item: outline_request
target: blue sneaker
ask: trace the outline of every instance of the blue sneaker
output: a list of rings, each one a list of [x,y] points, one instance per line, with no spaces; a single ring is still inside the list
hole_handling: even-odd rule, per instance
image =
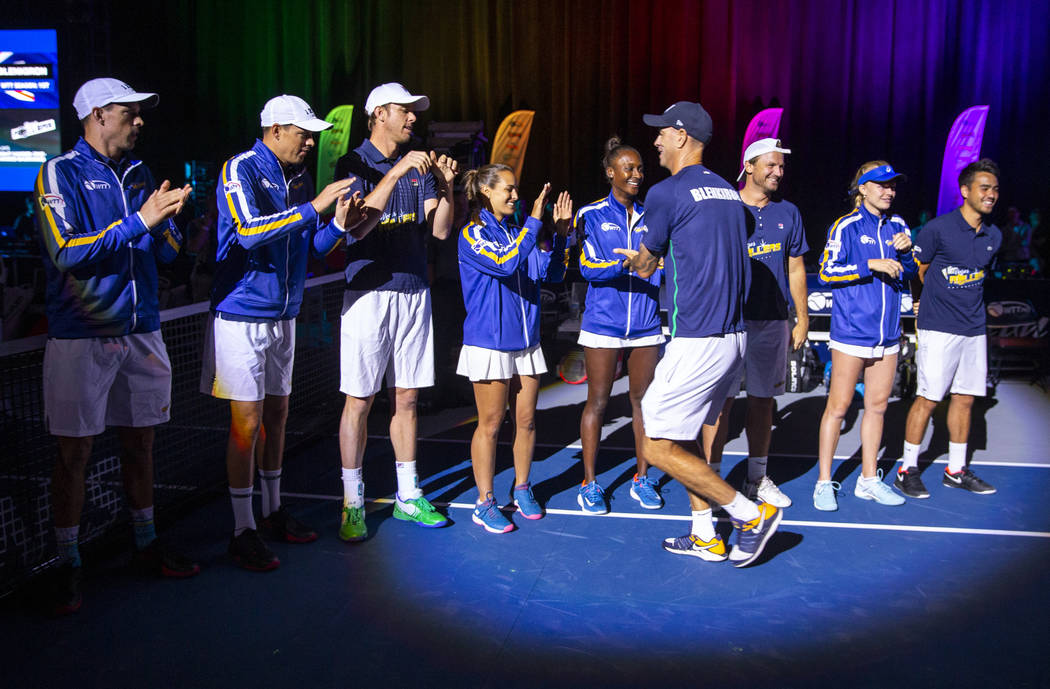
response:
[[[663,505],[663,501],[656,489],[656,482],[651,479],[647,476],[639,476],[635,473],[630,491],[631,497],[638,501],[643,508],[651,510],[660,509]]]
[[[889,485],[882,481],[883,473],[880,468],[876,477],[866,478],[862,476],[857,479],[854,492],[856,497],[866,500],[873,500],[879,504],[890,506],[897,506],[905,503],[907,498],[894,492]]]
[[[595,480],[588,483],[584,482],[579,489],[577,501],[582,510],[586,514],[593,514],[598,515],[608,513],[609,510],[604,492],[600,485]]]
[[[532,491],[530,483],[527,483],[513,488],[513,502],[517,506],[519,514],[525,518],[531,520],[538,520],[544,516],[544,510],[535,498]]]
[[[757,504],[759,516],[749,521],[730,519],[737,534],[737,538],[729,557],[730,562],[736,567],[745,567],[757,560],[772,535],[776,530],[783,516],[782,510],[768,503]]]
[[[841,490],[841,484],[834,481],[817,481],[813,496],[813,500],[814,506],[817,510],[830,512],[838,510],[836,491]]]
[[[472,517],[473,522],[485,528],[485,530],[491,533],[506,533],[513,530],[513,525],[502,513],[496,504],[491,492],[487,496],[486,500],[476,505],[473,512]]]

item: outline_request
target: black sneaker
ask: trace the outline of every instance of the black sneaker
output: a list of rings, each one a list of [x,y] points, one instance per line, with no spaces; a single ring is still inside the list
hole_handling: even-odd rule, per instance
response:
[[[200,570],[199,565],[184,555],[167,547],[158,539],[154,539],[146,548],[136,551],[133,557],[133,564],[140,572],[168,578],[188,578],[197,575]]]
[[[280,561],[264,543],[255,529],[247,529],[239,535],[232,537],[228,549],[229,554],[234,558],[238,565],[251,571],[262,572],[272,571],[280,566]]]
[[[912,468],[911,470],[899,469],[893,485],[896,488],[907,497],[921,499],[929,498],[930,494],[921,480],[920,474],[917,468]]]
[[[961,488],[976,494],[993,494],[997,492],[996,488],[977,477],[968,467],[964,467],[962,470],[954,474],[950,472],[946,469],[942,480],[943,485],[951,487]]]
[[[82,576],[82,568],[67,563],[62,565],[55,571],[54,578],[53,600],[54,604],[53,613],[58,616],[70,615],[79,611],[82,604],[81,586]]]
[[[286,506],[282,505],[279,509],[261,520],[261,526],[266,530],[269,537],[273,539],[298,544],[309,543],[317,540],[318,536],[316,532],[300,522],[288,512]]]

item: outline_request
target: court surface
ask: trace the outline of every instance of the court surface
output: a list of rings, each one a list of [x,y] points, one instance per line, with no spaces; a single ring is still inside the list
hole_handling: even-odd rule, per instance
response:
[[[465,408],[422,418],[419,463],[422,487],[432,502],[445,504],[453,525],[431,531],[390,518],[395,473],[381,409],[373,412],[365,468],[371,538],[360,544],[343,544],[336,536],[341,495],[335,421],[330,435],[299,440],[285,467],[285,500],[303,520],[321,530],[321,540],[308,546],[273,545],[283,565],[268,575],[237,570],[224,551],[232,522],[227,497],[218,493],[168,527],[166,535],[200,560],[203,573],[189,581],[148,580],[130,574],[125,553],[89,567],[82,613],[61,621],[43,618],[28,595],[3,602],[3,686],[8,687],[723,687],[1050,687],[1050,589],[1046,586],[1050,561],[1050,443],[1047,439],[1050,395],[1022,381],[1007,381],[974,412],[973,469],[1000,490],[993,496],[977,496],[940,485],[948,443],[942,432],[931,432],[921,466],[932,498],[886,508],[852,497],[859,470],[858,416],[848,417],[834,474],[843,485],[838,513],[817,513],[810,499],[816,475],[816,430],[824,402],[823,391],[780,397],[769,474],[795,501],[758,564],[746,569],[668,554],[659,547],[663,538],[688,532],[688,499],[680,484],[662,478],[663,510],[644,511],[628,494],[635,463],[623,379],[607,415],[598,479],[612,499],[610,516],[584,516],[575,503],[580,480],[578,424],[586,387],[552,384],[541,393],[533,485],[549,514],[534,523],[510,514],[518,529],[507,535],[488,534],[469,520],[474,496],[469,458],[472,412]],[[744,475],[743,400],[734,409],[723,475],[738,486]],[[884,456],[899,458],[907,402],[890,401]],[[497,501],[507,503],[513,477],[509,444],[503,443],[498,454]],[[894,461],[879,464],[889,474]]]

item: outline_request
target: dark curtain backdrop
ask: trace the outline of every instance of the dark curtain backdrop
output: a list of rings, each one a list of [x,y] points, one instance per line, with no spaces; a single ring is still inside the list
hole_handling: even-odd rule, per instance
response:
[[[643,112],[659,112],[676,99],[700,100],[713,116],[716,134],[704,162],[728,179],[736,177],[743,128],[758,109],[773,104],[786,108],[780,136],[791,149],[785,193],[801,207],[813,242],[821,242],[824,228],[842,210],[847,183],[859,162],[885,157],[911,178],[899,191],[898,208],[911,222],[922,208],[934,208],[943,146],[954,116],[969,105],[990,104],[983,153],[999,160],[1004,170],[1002,205],[1046,206],[1050,110],[1049,2],[1011,0],[794,0],[742,2],[528,0],[379,0],[307,2],[168,0],[162,3],[109,5],[111,70],[141,88],[162,92],[161,108],[151,113],[142,152],[153,164],[176,176],[184,159],[220,160],[248,146],[257,132],[257,115],[264,100],[283,91],[303,96],[322,114],[341,103],[356,105],[353,146],[365,135],[363,101],[372,86],[393,79],[432,98],[425,120],[484,120],[490,139],[504,114],[519,107],[537,111],[522,182],[527,197],[548,179],[583,203],[605,193],[597,165],[604,138],[617,132],[644,152],[650,184],[664,177],[650,144],[655,133],[640,122]],[[62,87],[71,94],[81,80],[72,64]]]

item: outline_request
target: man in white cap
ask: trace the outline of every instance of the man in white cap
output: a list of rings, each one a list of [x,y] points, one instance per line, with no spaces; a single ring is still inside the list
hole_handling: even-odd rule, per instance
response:
[[[784,155],[790,153],[776,138],[764,138],[751,143],[744,152],[744,164],[737,181],[747,178],[740,193],[741,199],[749,211],[747,248],[751,269],[751,282],[744,308],[747,342],[745,357],[747,396],[746,432],[749,452],[743,494],[781,508],[791,506],[791,501],[767,475],[767,462],[771,436],[774,397],[782,395],[785,391],[789,340],[792,350],[800,349],[808,335],[808,313],[806,279],[803,256],[808,249],[800,213],[795,205],[780,198],[778,194],[785,167]],[[714,436],[710,461],[717,472],[728,431],[727,418],[736,394],[733,390],[733,395],[727,399],[717,426],[705,428],[704,432]],[[793,328],[789,327],[789,299],[794,302],[797,322]]]
[[[222,167],[216,193],[219,211],[216,265],[211,304],[212,313],[203,358],[201,392],[230,401],[231,427],[227,450],[227,471],[235,526],[228,550],[239,565],[253,571],[269,571],[279,566],[279,560],[259,536],[252,507],[253,465],[258,462],[261,484],[262,525],[272,539],[290,543],[314,542],[318,534],[295,519],[281,503],[280,484],[295,342],[295,320],[302,301],[309,251],[319,242],[334,246],[362,217],[360,196],[348,197],[351,179],[331,183],[315,196],[313,182],[303,163],[316,144],[314,134],[333,126],[317,118],[305,100],[284,94],[268,101],[261,112],[262,138],[250,149],[229,159]],[[332,221],[324,225],[319,216],[335,202],[337,210]]]
[[[346,286],[341,327],[341,390],[346,396],[340,431],[344,505],[339,534],[344,541],[360,541],[367,537],[363,499],[362,464],[367,434],[366,420],[376,394],[384,385],[391,390],[390,436],[396,460],[397,490],[393,517],[428,527],[443,527],[448,521],[426,500],[418,486],[416,455],[418,389],[434,385],[432,318],[427,272],[426,242],[428,234],[442,240],[450,235],[453,212],[453,182],[458,166],[452,158],[402,149],[410,142],[416,113],[430,107],[427,95],[412,95],[399,83],[385,83],[372,90],[366,101],[370,137],[336,164],[336,177],[356,176],[353,188],[364,194],[367,219],[352,233],[361,240],[347,248]]]
[[[647,195],[646,218],[647,232],[639,250],[615,249],[628,257],[625,266],[645,278],[655,271],[662,256],[674,299],[669,322],[671,339],[641,404],[646,437],[646,454],[651,464],[682,483],[689,493],[693,524],[688,535],[666,539],[662,546],[669,552],[709,561],[730,561],[739,568],[755,563],[783,517],[780,509],[767,503],[755,504],[720,478],[696,452],[696,439],[704,424],[714,424],[726,398],[739,383],[746,344],[743,310],[748,274],[746,212],[734,187],[701,164],[703,153],[712,136],[713,121],[699,103],[679,101],[660,114],[646,114],[643,122],[660,130],[654,144],[658,150],[660,163],[672,176],[653,186]],[[730,517],[737,536],[731,553],[713,527],[710,503],[721,504]]]
[[[153,427],[169,419],[171,368],[160,330],[156,261],[170,262],[177,254],[182,238],[171,220],[182,208],[191,187],[173,188],[166,179],[158,188],[147,166],[130,156],[144,122],[140,110],[157,105],[158,94],[137,92],[119,79],[96,78],[80,86],[73,103],[84,132],[71,151],[45,162],[36,180],[36,217],[41,242],[46,251],[44,265],[47,284],[48,339],[43,366],[45,413],[49,432],[57,438],[58,457],[52,478],[52,504],[59,555],[63,563],[57,572],[56,613],[74,613],[81,607],[81,560],[78,546],[79,524],[85,496],[85,472],[94,438],[108,426],[117,426],[122,448],[121,465],[134,530],[136,564],[167,577],[188,577],[199,573],[197,564],[165,547],[156,538],[153,517]]]

